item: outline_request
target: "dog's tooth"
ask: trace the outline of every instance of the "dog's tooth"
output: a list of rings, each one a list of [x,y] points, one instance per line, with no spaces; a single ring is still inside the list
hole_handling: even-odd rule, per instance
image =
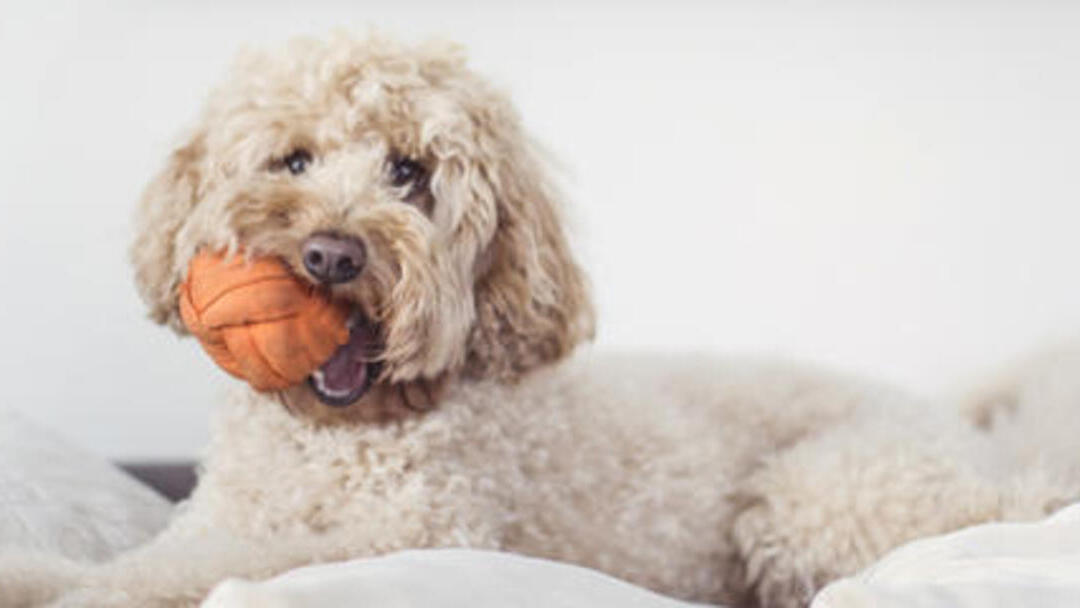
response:
[[[333,390],[326,386],[325,381],[325,376],[322,370],[317,369],[312,374],[312,379],[314,380],[315,388],[325,396],[332,398],[345,398],[352,392],[348,390]]]

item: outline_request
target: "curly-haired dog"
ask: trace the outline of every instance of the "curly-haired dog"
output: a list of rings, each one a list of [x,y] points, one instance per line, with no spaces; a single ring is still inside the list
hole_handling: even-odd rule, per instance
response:
[[[202,250],[236,250],[283,259],[303,279],[326,286],[364,328],[344,348],[368,367],[344,384],[330,386],[316,372],[310,382],[268,394],[246,389],[218,417],[196,491],[159,539],[105,566],[25,563],[0,573],[0,599],[30,603],[58,598],[65,605],[184,605],[197,603],[216,582],[231,576],[262,578],[299,565],[418,547],[464,546],[505,550],[584,564],[679,598],[774,606],[800,606],[830,579],[851,573],[905,540],[995,518],[1038,516],[1076,490],[989,467],[991,444],[958,415],[873,384],[790,364],[687,357],[596,357],[585,351],[564,361],[594,329],[585,278],[570,252],[546,169],[506,98],[466,68],[457,48],[436,44],[408,47],[377,39],[342,38],[296,41],[277,54],[250,55],[212,96],[196,127],[145,193],[133,252],[138,286],[155,319],[184,333],[178,314],[178,290],[192,257]],[[348,260],[349,272],[329,272],[325,255]]]

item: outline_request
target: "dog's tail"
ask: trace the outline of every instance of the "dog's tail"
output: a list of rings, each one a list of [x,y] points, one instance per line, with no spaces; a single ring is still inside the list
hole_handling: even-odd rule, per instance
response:
[[[0,606],[7,608],[17,608],[41,606],[53,601],[66,591],[76,586],[90,566],[63,557],[9,547],[0,552]]]
[[[1045,349],[1001,368],[961,399],[963,412],[976,427],[990,436],[1002,467],[1029,471],[1040,470],[1080,486],[1080,340],[1055,347]]]

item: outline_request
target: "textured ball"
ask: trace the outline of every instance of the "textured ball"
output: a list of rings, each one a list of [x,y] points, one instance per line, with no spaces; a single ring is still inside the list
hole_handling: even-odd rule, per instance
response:
[[[280,260],[266,257],[247,260],[240,253],[227,258],[223,254],[200,252],[190,263],[186,280],[180,287],[180,313],[185,324],[219,366],[231,374],[250,383],[257,390],[278,390],[300,383],[350,338],[347,323],[349,312],[346,307],[332,302],[323,294],[296,278]]]

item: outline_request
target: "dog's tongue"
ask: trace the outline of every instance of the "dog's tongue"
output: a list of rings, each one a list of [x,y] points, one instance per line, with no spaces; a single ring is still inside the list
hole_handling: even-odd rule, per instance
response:
[[[317,397],[326,404],[336,406],[348,405],[360,398],[369,387],[372,380],[372,364],[370,360],[370,352],[374,339],[369,327],[361,323],[353,326],[350,331],[349,341],[337,349],[332,356],[311,375],[309,382]]]
[[[349,342],[339,348],[330,359],[319,368],[321,372],[321,387],[332,393],[348,393],[363,387],[367,379],[367,362],[363,359],[364,351],[362,340],[357,340],[354,333]]]

